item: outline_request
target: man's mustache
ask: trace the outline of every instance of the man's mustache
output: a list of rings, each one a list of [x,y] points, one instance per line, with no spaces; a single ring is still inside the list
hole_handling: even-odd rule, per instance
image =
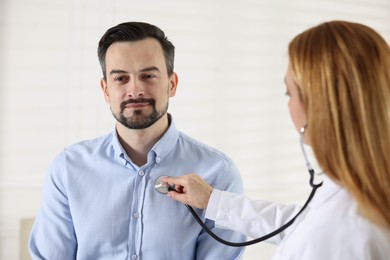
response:
[[[155,104],[155,100],[153,99],[140,98],[138,99],[130,99],[123,102],[122,102],[120,106],[122,112],[125,109],[126,105],[133,103],[147,103],[152,106],[156,105]]]

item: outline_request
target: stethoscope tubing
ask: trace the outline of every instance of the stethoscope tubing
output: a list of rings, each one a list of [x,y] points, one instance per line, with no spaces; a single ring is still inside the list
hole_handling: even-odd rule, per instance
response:
[[[198,223],[203,229],[205,231],[212,237],[219,242],[226,245],[233,247],[243,247],[255,244],[261,242],[270,238],[280,233],[286,229],[293,224],[296,219],[306,208],[314,196],[317,189],[322,186],[322,182],[318,184],[314,184],[314,171],[309,169],[310,177],[310,185],[312,186],[312,190],[307,200],[304,205],[298,213],[290,220],[285,224],[279,228],[274,231],[263,236],[255,239],[244,242],[235,242],[227,241],[221,238],[211,231],[200,218],[197,214],[192,207],[186,204],[185,205]]]
[[[314,178],[315,172],[311,166],[304,148],[304,133],[307,126],[303,126],[300,130],[301,135],[300,142],[307,168],[310,175],[310,179],[309,183],[312,188],[312,190],[309,196],[304,205],[296,215],[290,220],[282,226],[270,233],[258,238],[244,242],[235,242],[227,241],[221,238],[211,231],[200,218],[197,214],[192,207],[186,204],[185,205],[194,218],[203,229],[205,231],[212,237],[219,242],[226,245],[233,247],[243,247],[255,244],[261,242],[270,238],[280,233],[292,225],[297,218],[306,208],[314,196],[318,188],[322,186],[322,182],[317,184],[314,183]],[[165,194],[170,191],[174,191],[175,189],[167,185],[161,185],[161,178],[164,176],[159,176],[155,181],[155,188],[159,193]]]

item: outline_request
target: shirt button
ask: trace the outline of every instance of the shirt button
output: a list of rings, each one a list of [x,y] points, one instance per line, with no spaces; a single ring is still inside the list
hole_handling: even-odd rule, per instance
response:
[[[137,212],[132,215],[136,218],[139,218],[140,216],[141,215]]]
[[[132,259],[134,260],[137,259],[137,255],[132,255],[131,258]]]
[[[139,171],[139,173],[137,173],[141,176],[144,176],[145,173],[143,171]]]

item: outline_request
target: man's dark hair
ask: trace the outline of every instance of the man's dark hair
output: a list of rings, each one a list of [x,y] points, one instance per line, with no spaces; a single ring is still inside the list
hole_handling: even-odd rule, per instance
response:
[[[99,60],[102,70],[104,79],[106,79],[106,52],[110,45],[116,42],[139,41],[148,38],[153,38],[157,40],[160,44],[162,48],[164,55],[167,68],[168,76],[172,75],[174,68],[174,57],[175,49],[174,45],[170,42],[163,31],[159,28],[153,25],[147,23],[141,22],[125,22],[118,25],[107,30],[100,40],[98,47],[98,56]]]

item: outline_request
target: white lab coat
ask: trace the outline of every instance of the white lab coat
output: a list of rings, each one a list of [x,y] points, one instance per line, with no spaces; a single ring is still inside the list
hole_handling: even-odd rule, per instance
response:
[[[358,260],[390,260],[390,232],[373,224],[359,214],[356,203],[346,191],[328,178],[324,178],[324,185],[318,189],[316,194],[305,211],[296,219],[295,223],[280,234],[266,241],[279,245],[273,260],[286,259],[309,260],[345,260],[349,259]],[[292,205],[284,205],[263,201],[253,201],[241,195],[214,189],[207,208],[206,217],[215,221],[216,226],[235,230],[254,238],[260,237],[280,227],[290,219],[300,210],[300,206]]]

